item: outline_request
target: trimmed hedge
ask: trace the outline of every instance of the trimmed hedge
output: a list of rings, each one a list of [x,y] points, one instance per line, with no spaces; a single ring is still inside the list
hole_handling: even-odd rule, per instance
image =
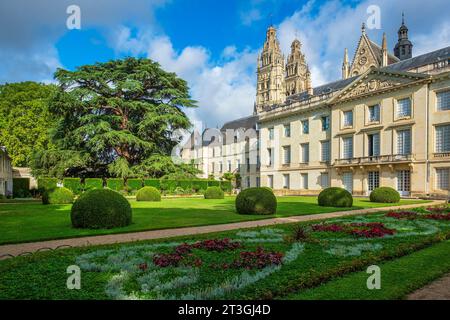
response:
[[[72,207],[71,216],[72,226],[76,228],[81,228],[98,229],[103,228],[108,229],[116,227],[123,227],[132,223],[132,212],[131,207],[127,199],[118,192],[108,189],[94,189],[84,193],[77,199]]]
[[[89,191],[87,190],[98,189],[102,189],[103,187],[103,179],[99,178],[86,178],[84,182],[84,190]]]
[[[68,189],[72,191],[73,193],[78,195],[82,193],[83,189],[83,185],[81,184],[81,180],[78,178],[64,178],[63,181],[63,186]]]
[[[47,190],[51,190],[57,188],[58,179],[54,178],[40,178],[37,180],[38,188],[38,189],[43,191]]]
[[[220,187],[220,181],[216,180],[210,180],[206,181],[208,182],[208,187],[214,187],[212,186]]]
[[[214,187],[208,187],[204,194],[204,198],[207,199],[224,199],[224,192],[221,188],[217,186],[212,186]]]
[[[47,190],[43,193],[42,198],[42,202],[44,205],[51,204],[68,204],[73,203],[74,199],[74,195],[72,191],[67,188],[63,187],[59,188],[58,188],[51,190]]]
[[[220,186],[224,192],[226,192],[230,193],[232,190],[232,186],[231,181],[221,181],[220,184]]]
[[[125,187],[124,180],[119,178],[108,178],[106,184],[107,188],[117,191],[123,191]]]
[[[239,214],[247,214],[268,215],[276,213],[277,205],[277,200],[275,196],[272,191],[266,188],[256,187],[254,188],[248,188],[240,192],[236,198],[235,205],[236,209]]]
[[[161,189],[160,180],[158,179],[144,179],[144,186],[155,187],[157,189]]]
[[[318,199],[318,203],[320,206],[335,207],[352,207],[353,203],[353,198],[351,194],[346,190],[342,188],[336,187],[330,187],[325,189],[319,194]]]
[[[148,186],[147,186],[140,189],[139,190],[136,195],[136,201],[154,201],[156,202],[161,201],[161,195],[159,190],[154,187]]]
[[[126,182],[128,192],[135,191],[136,191],[142,188],[143,186],[143,180],[141,179],[127,179],[127,184]]]
[[[30,190],[30,179],[28,178],[13,178],[13,197],[16,198],[25,198],[30,196],[31,195]]]
[[[374,189],[370,194],[370,200],[371,202],[384,203],[398,203],[400,200],[400,194],[394,189],[390,187],[381,187]]]

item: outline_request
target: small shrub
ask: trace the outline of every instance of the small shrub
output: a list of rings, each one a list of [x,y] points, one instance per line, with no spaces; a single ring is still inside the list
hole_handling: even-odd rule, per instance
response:
[[[160,191],[153,187],[143,187],[137,192],[136,197],[136,201],[161,201],[161,196]]]
[[[45,204],[68,204],[73,203],[74,199],[74,195],[72,191],[67,188],[63,187],[59,188],[56,188],[52,190],[47,190],[43,193],[42,198],[42,203]]]
[[[194,183],[192,186],[192,190],[194,193],[198,193],[201,187],[200,188],[200,184]]]
[[[240,192],[236,198],[235,204],[237,212],[240,214],[259,214],[263,215],[268,214],[275,214],[277,206],[277,200],[273,192],[265,188],[257,187],[259,188],[249,188],[244,190]]]
[[[38,188],[41,192],[44,192],[46,190],[51,190],[57,188],[57,185],[58,179],[54,178],[41,178],[37,180]]]
[[[353,198],[351,194],[346,190],[342,188],[334,187],[324,189],[319,195],[318,198],[318,203],[320,206],[335,207],[352,207],[353,203]]]
[[[223,190],[219,187],[217,186],[213,186],[215,187],[208,187],[204,194],[204,198],[207,199],[224,199],[224,194]]]
[[[71,214],[71,219],[73,227],[78,228],[88,228],[93,229],[121,227],[131,224],[132,218],[132,212],[131,207],[127,199],[117,192],[109,189],[94,189],[84,193],[77,199],[72,207]]]
[[[381,187],[374,189],[370,194],[370,200],[371,202],[384,203],[398,203],[400,200],[400,195],[395,189],[388,187]]]

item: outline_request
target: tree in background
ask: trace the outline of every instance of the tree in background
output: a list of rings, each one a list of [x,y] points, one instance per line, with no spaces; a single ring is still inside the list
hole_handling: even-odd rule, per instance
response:
[[[48,103],[52,95],[55,91],[56,87],[52,85],[48,85],[32,82],[15,83],[0,85],[0,145],[5,146],[12,160],[13,166],[26,167],[31,164],[33,151],[39,152],[52,149],[52,144],[50,143],[48,129],[52,121],[51,117],[48,111]]]
[[[178,129],[187,129],[192,125],[182,109],[195,107],[195,102],[190,98],[188,84],[173,73],[165,72],[159,64],[147,59],[126,58],[127,59],[82,66],[73,71],[58,69],[54,75],[60,86],[49,106],[50,113],[58,120],[52,134],[56,149],[37,153],[34,164],[35,173],[56,176],[72,175],[79,176],[98,176],[107,175],[119,177],[144,176],[160,177],[178,171],[193,170],[192,166],[174,165],[169,156],[172,148],[179,142],[173,139],[173,132]]]

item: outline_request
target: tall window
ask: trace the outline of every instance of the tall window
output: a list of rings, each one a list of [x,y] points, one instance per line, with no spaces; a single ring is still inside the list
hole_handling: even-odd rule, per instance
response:
[[[330,141],[328,140],[326,141],[322,141],[321,144],[321,161],[325,162],[329,162],[330,160]]]
[[[449,190],[449,185],[450,185],[449,181],[450,177],[450,169],[448,168],[439,168],[441,169],[436,169],[436,188],[442,190]]]
[[[306,144],[301,144],[301,163],[308,163],[309,161],[309,143],[304,143]]]
[[[268,180],[268,187],[273,188],[274,184],[273,181],[273,175],[269,175],[267,176]]]
[[[302,175],[301,173],[302,187],[302,188],[306,190],[307,188],[308,190],[308,175],[307,173],[303,173]]]
[[[213,173],[214,175],[215,171],[215,164],[213,161],[211,164],[211,173]]]
[[[285,189],[289,189],[290,187],[290,178],[289,174],[283,174],[283,188]]]
[[[329,129],[330,124],[330,120],[329,116],[323,116],[321,117],[322,127],[322,131],[325,131]]]
[[[435,95],[437,95],[437,110],[442,111],[446,110],[450,110],[450,90],[446,90],[446,91],[439,92]]]
[[[308,134],[309,132],[309,121],[307,120],[303,120],[302,122],[301,120],[302,126],[302,133],[304,134]]]
[[[231,172],[232,168],[230,167],[232,167],[231,160],[228,160],[227,163],[228,168],[227,169],[228,172]]]
[[[411,115],[411,99],[409,98],[403,98],[405,99],[401,99],[397,100],[397,117],[410,117]]]
[[[246,158],[246,169],[248,173],[250,170],[250,158]]]
[[[273,159],[274,161],[274,153],[272,148],[268,148],[267,150],[268,152],[269,166],[273,166],[274,162]]]
[[[368,174],[368,189],[369,193],[374,190],[374,189],[379,187],[379,171],[369,171]]]
[[[343,126],[345,127],[349,127],[353,126],[353,111],[345,111],[343,114]]]
[[[398,130],[397,133],[397,154],[402,155],[407,155],[411,154],[411,132],[410,128],[405,130]]]
[[[219,162],[219,173],[222,173],[223,171],[223,163],[221,162]]]
[[[272,140],[274,139],[274,128],[272,127],[273,128],[269,128],[269,139]]]
[[[374,133],[376,134],[369,134],[368,137],[368,156],[379,156],[380,154],[380,134],[378,133]]]
[[[289,124],[285,124],[284,127],[284,136],[286,137],[290,137],[291,135],[291,125]]]
[[[373,105],[368,107],[369,114],[368,115],[368,121],[371,122],[379,122],[380,120],[380,107],[377,103],[377,105]]]
[[[352,172],[345,172],[342,174],[342,178],[343,188],[351,193],[353,193],[353,176]]]
[[[291,160],[291,150],[290,146],[287,146],[283,147],[283,156],[284,154],[283,160],[283,164],[290,164]]]
[[[349,159],[353,158],[353,137],[346,137],[342,139],[343,145],[343,151],[342,155],[343,159]]]
[[[397,191],[399,192],[401,196],[405,196],[409,195],[411,183],[410,176],[410,171],[408,170],[399,170],[401,171],[397,171]]]
[[[247,176],[246,179],[246,185],[249,189],[251,186],[250,179],[251,178]]]
[[[321,173],[321,174],[320,178],[321,184],[322,189],[328,188],[329,186],[329,174],[327,173]]]
[[[439,153],[450,152],[450,125],[444,125],[440,126],[436,126],[436,152]]]
[[[236,161],[236,165],[237,171],[241,171],[241,163],[239,159]]]
[[[260,187],[260,177],[256,177],[256,187]]]

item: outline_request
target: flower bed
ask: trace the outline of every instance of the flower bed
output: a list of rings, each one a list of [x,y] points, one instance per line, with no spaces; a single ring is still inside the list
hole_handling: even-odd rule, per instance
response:
[[[357,237],[370,238],[374,238],[383,237],[387,235],[393,235],[395,232],[395,230],[385,227],[383,223],[377,222],[373,222],[371,223],[362,223],[340,224],[320,224],[312,226],[312,230],[318,232],[343,232]]]
[[[418,215],[417,212],[407,211],[391,211],[386,214],[386,217],[389,217],[397,219],[403,219],[412,220],[416,219]]]

